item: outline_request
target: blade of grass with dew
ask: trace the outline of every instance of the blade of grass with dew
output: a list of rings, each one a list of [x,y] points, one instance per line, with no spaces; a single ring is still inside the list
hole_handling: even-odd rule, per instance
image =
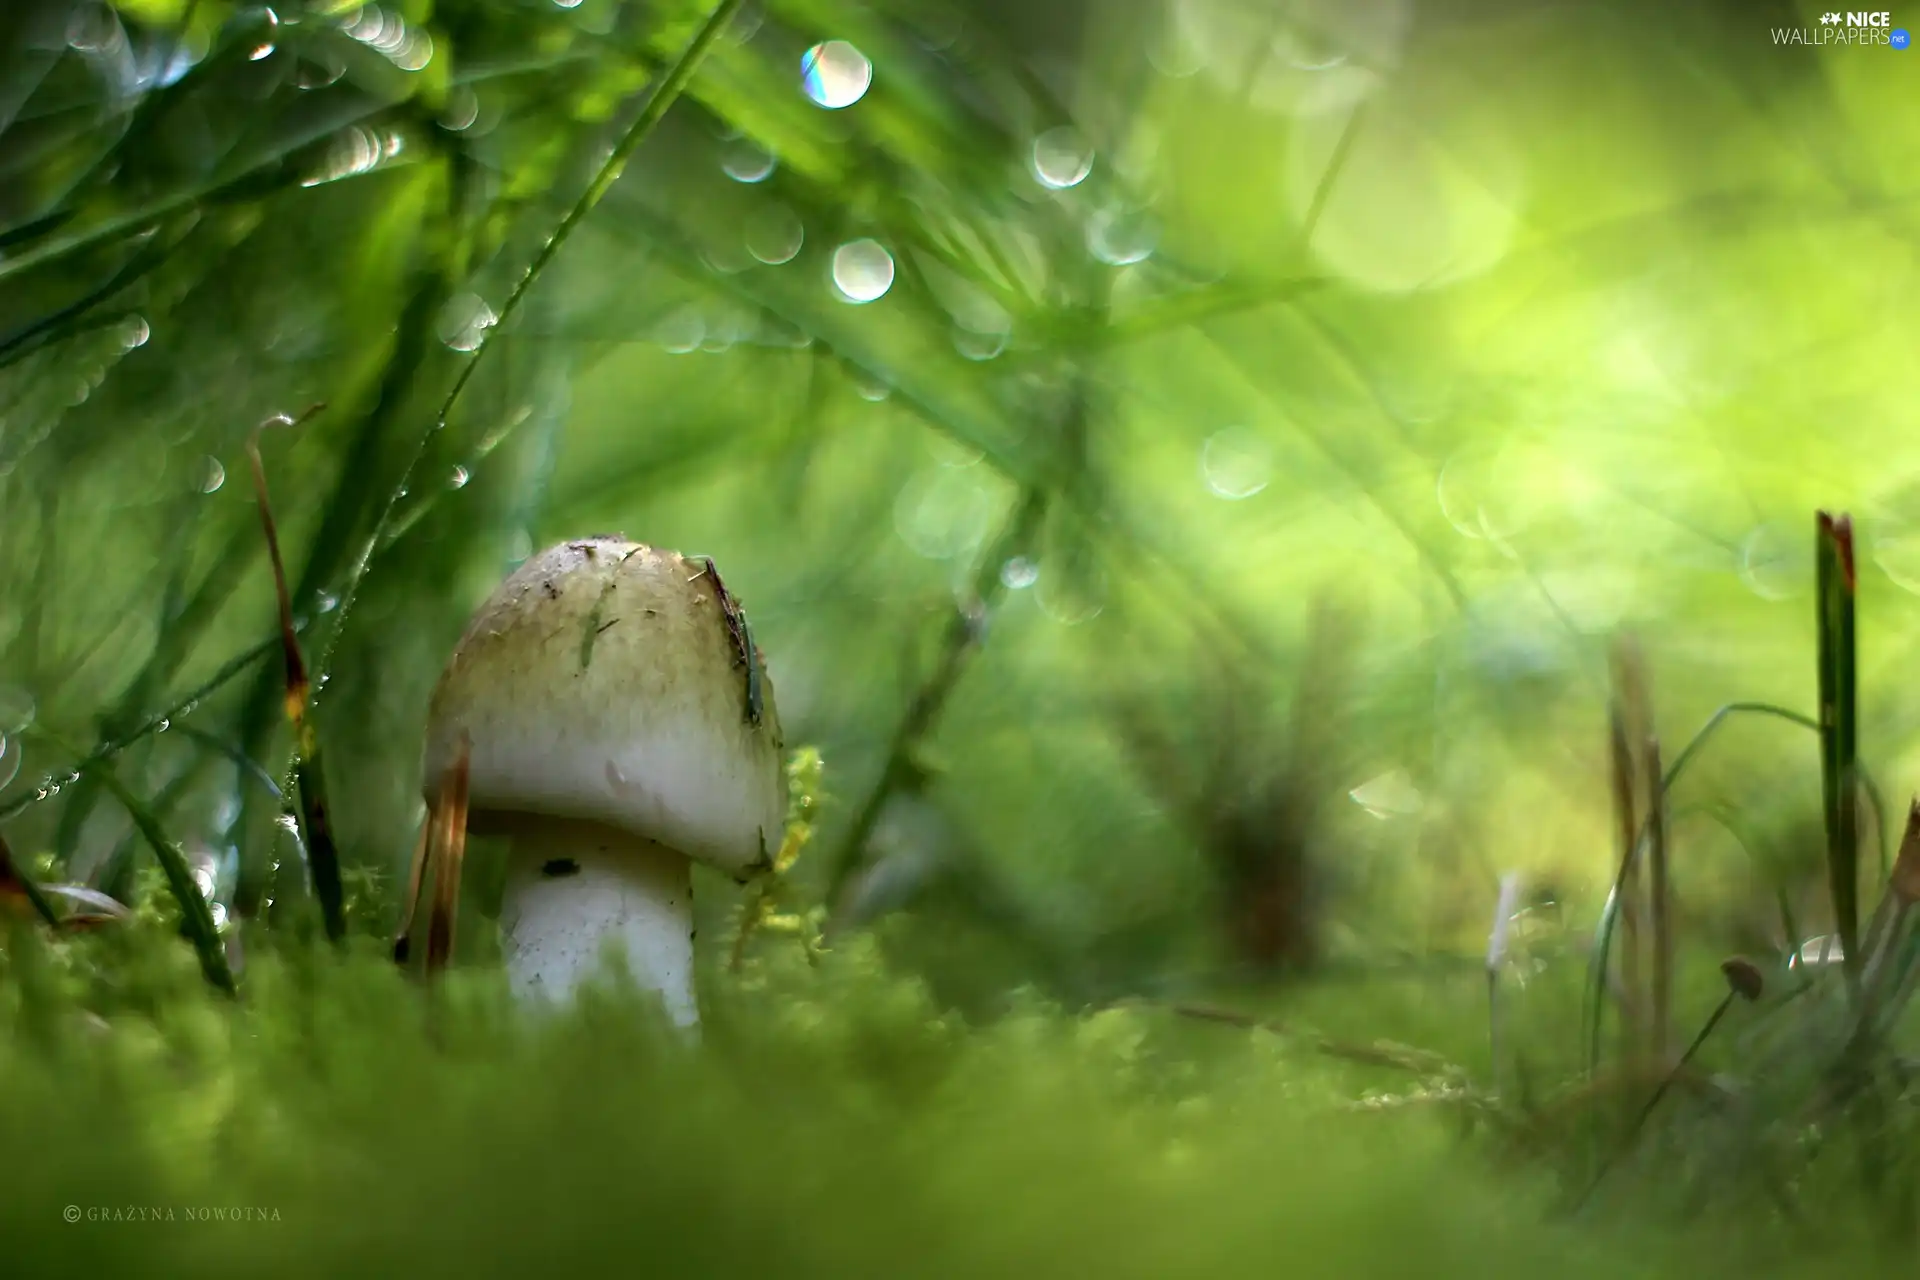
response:
[[[364,477],[377,472],[380,455],[416,382],[424,376],[434,320],[455,288],[453,245],[459,242],[458,184],[450,171],[438,176],[448,192],[437,225],[429,219],[420,230],[421,243],[446,242],[425,252],[395,322],[396,335],[372,401],[355,426],[331,492],[324,503],[320,527],[309,544],[304,568],[292,596],[304,602],[317,601],[345,558],[357,530],[364,526],[372,495]],[[264,670],[255,682],[242,713],[241,740],[251,754],[265,755],[285,703],[285,683]],[[241,872],[234,899],[235,914],[251,919],[264,896],[267,872],[263,858],[243,849]],[[323,655],[329,652],[347,618],[336,610],[329,633],[319,641]],[[243,803],[243,830],[254,830],[254,804]],[[300,758],[297,745],[285,771],[288,787],[298,787],[291,775]],[[316,686],[324,684],[325,667],[317,662],[311,677]],[[250,849],[262,853],[268,846],[262,843]]]
[[[250,435],[246,446],[260,519],[273,577],[281,636],[285,685],[284,711],[294,733],[295,749],[293,769],[312,889],[321,909],[328,941],[338,944],[345,940],[346,924],[338,852],[333,839],[325,789],[321,749],[308,714],[311,690],[296,629],[259,440],[267,426],[283,426],[293,430],[325,408],[316,404],[296,419],[279,414],[262,421]]]
[[[122,806],[154,853],[182,915],[182,923],[208,983],[229,996],[237,993],[237,987],[207,901],[195,881],[185,856],[150,808],[117,776],[110,760],[82,758],[80,752],[58,735],[36,724],[27,732],[77,760],[76,769],[98,779]]]
[[[76,759],[72,776],[85,776],[90,768],[110,760],[126,749],[196,709],[201,702],[282,644],[280,638],[275,636],[251,646],[223,663],[211,677],[161,712],[150,715],[124,733]],[[57,794],[57,776],[47,775],[35,790],[0,804],[0,822],[12,817],[24,810]]]

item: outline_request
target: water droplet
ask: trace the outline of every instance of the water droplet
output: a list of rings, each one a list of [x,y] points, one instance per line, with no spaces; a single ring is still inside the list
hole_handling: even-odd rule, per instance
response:
[[[1272,469],[1272,449],[1266,440],[1246,428],[1230,427],[1215,433],[1204,444],[1201,453],[1201,471],[1208,488],[1218,496],[1230,500],[1245,499],[1261,492],[1270,481]]]
[[[834,253],[832,263],[833,282],[845,300],[857,304],[869,303],[885,295],[893,283],[895,271],[893,259],[884,247],[869,238],[843,244]]]
[[[327,87],[335,83],[345,75],[347,62],[331,49],[310,45],[301,51],[294,75],[294,81],[297,89],[310,90]]]
[[[1894,584],[1911,593],[1920,594],[1920,524],[1904,518],[1883,517],[1864,521],[1862,532],[1872,560]]]
[[[862,369],[849,367],[847,376],[856,393],[863,399],[875,403],[883,402],[888,399],[891,393],[891,388],[889,384]]]
[[[1287,65],[1302,71],[1313,72],[1332,70],[1350,61],[1348,53],[1333,40],[1297,26],[1290,26],[1276,35],[1273,41],[1273,47]]]
[[[212,921],[216,929],[224,929],[228,921],[228,911],[225,905],[217,901],[209,902],[209,909]],[[210,889],[207,896],[211,896]]]
[[[700,313],[691,305],[679,309],[665,317],[653,327],[653,340],[671,354],[688,354],[698,349],[706,336],[706,324]]]
[[[126,318],[119,327],[119,339],[124,350],[132,350],[144,345],[150,339],[150,329],[145,319],[137,313]]]
[[[1791,530],[1781,522],[1775,521],[1755,527],[1742,542],[1739,554],[1739,572],[1742,580],[1755,595],[1770,601],[1782,601],[1790,598],[1813,579],[1812,539],[1802,536],[1797,526]]]
[[[514,533],[507,549],[507,558],[509,563],[517,565],[530,557],[533,549],[530,531],[522,527]]]
[[[226,475],[223,464],[215,457],[209,455],[204,459],[202,473],[199,484],[200,491],[204,494],[211,494],[218,491],[224,484]]]
[[[860,100],[870,87],[873,71],[871,62],[853,44],[840,40],[830,40],[812,46],[801,59],[804,92],[817,104],[828,109],[843,109]]]
[[[17,685],[0,684],[0,735],[17,736],[26,730],[34,721],[37,709],[35,698],[26,690]]]
[[[1789,967],[1793,969],[1813,968],[1818,969],[1840,964],[1844,958],[1844,951],[1839,937],[1832,935],[1824,935],[1806,939],[1789,958]]]
[[[1369,780],[1349,792],[1350,798],[1373,816],[1384,820],[1393,816],[1417,814],[1423,809],[1424,799],[1405,769],[1395,769]]]
[[[962,326],[956,326],[953,331],[953,341],[956,349],[964,358],[974,361],[985,361],[993,359],[1003,352],[1007,344],[1008,338],[1006,333],[977,333]]]
[[[1113,206],[1095,213],[1089,221],[1086,230],[1086,242],[1090,253],[1099,261],[1116,266],[1130,265],[1144,260],[1152,255],[1158,244],[1159,228],[1157,221],[1144,211]]]
[[[339,599],[335,593],[325,592],[318,597],[317,604],[318,611],[323,614],[330,613],[338,607]]]
[[[1146,42],[1145,51],[1148,62],[1159,74],[1172,78],[1184,78],[1197,72],[1202,67],[1202,60],[1199,52],[1181,29],[1177,21],[1162,22]]]
[[[1083,624],[1098,616],[1104,608],[1105,574],[1097,563],[1086,562],[1069,574],[1050,573],[1039,579],[1035,599],[1044,613],[1059,624],[1070,626]]]
[[[804,227],[798,215],[784,204],[775,204],[755,211],[746,220],[744,238],[749,254],[765,265],[780,265],[790,261],[798,254],[804,243]]]
[[[999,577],[1003,585],[1011,590],[1021,590],[1033,585],[1039,577],[1039,568],[1036,562],[1024,556],[1018,556],[1010,559],[1003,564]]]
[[[97,53],[106,51],[124,39],[121,27],[110,8],[105,3],[89,3],[74,9],[65,34],[69,46],[81,53]]]
[[[1090,145],[1079,131],[1071,126],[1057,126],[1039,135],[1033,144],[1031,166],[1034,176],[1042,185],[1052,189],[1066,189],[1076,186],[1087,178],[1093,166],[1094,154]]]
[[[740,138],[726,145],[722,158],[722,169],[728,176],[741,183],[756,184],[766,180],[777,167],[776,157],[749,138]]]
[[[0,791],[4,791],[17,776],[23,760],[23,751],[4,734],[0,734]]]
[[[155,733],[165,733],[171,728],[171,719],[163,717],[155,725]]]
[[[867,303],[885,295],[893,286],[893,257],[874,240],[856,240],[833,250],[833,287],[850,303]]]
[[[475,293],[461,293],[450,299],[442,310],[437,330],[442,341],[451,349],[462,352],[476,351],[485,341],[487,332],[498,322],[498,316],[486,302]]]
[[[934,560],[948,560],[973,550],[988,534],[994,514],[992,498],[972,472],[948,468],[920,472],[903,487],[895,503],[895,527],[901,537],[916,553]]]
[[[464,487],[470,481],[470,472],[465,466],[456,465],[452,468],[447,487],[458,490]]]
[[[271,42],[264,42],[257,45],[250,51],[248,56],[250,61],[261,61],[269,57],[275,52],[276,46]]]
[[[450,92],[438,121],[441,126],[449,131],[460,132],[471,128],[479,117],[480,109],[480,99],[474,90],[466,86],[458,86]]]

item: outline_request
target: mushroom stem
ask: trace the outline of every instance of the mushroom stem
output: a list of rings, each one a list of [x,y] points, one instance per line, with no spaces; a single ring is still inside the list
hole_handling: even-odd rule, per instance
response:
[[[682,1027],[697,1025],[698,1013],[693,983],[691,860],[675,850],[602,824],[578,820],[525,817],[514,823],[501,915],[503,947],[512,990],[522,999],[568,1002],[580,984],[599,973],[609,945],[624,951],[625,970],[643,988],[659,992],[671,1021]]]

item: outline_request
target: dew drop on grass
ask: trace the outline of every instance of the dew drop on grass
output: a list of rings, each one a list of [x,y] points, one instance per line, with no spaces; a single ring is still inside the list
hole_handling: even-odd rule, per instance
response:
[[[1158,244],[1159,228],[1155,219],[1147,212],[1111,206],[1094,214],[1086,227],[1086,243],[1092,256],[1103,263],[1116,266],[1130,265],[1144,260],[1152,255]]]
[[[1894,584],[1909,593],[1920,594],[1920,525],[1904,519],[1881,518],[1865,521],[1865,540],[1871,559]]]
[[[120,342],[124,350],[132,350],[142,346],[149,340],[151,333],[148,323],[141,315],[134,314],[127,317],[121,324],[118,331]]]
[[[451,349],[461,352],[473,352],[483,344],[487,333],[498,321],[497,315],[485,301],[477,295],[469,292],[460,294],[450,299],[442,310],[437,330],[442,341]]]
[[[891,386],[862,369],[850,368],[847,375],[850,383],[857,394],[866,401],[877,403],[887,400],[891,394]]]
[[[706,335],[706,325],[704,319],[697,310],[689,306],[680,309],[662,319],[655,327],[653,333],[654,340],[669,354],[687,354],[699,349]]]
[[[1035,178],[1045,187],[1058,190],[1076,186],[1087,178],[1093,166],[1094,154],[1091,147],[1077,129],[1070,126],[1060,126],[1048,130],[1038,136],[1032,146],[1031,168]]]
[[[1010,559],[1003,564],[999,577],[1003,585],[1010,590],[1021,590],[1033,585],[1039,577],[1039,568],[1036,562],[1024,556],[1018,556]]]
[[[731,179],[746,184],[757,184],[771,176],[777,165],[775,156],[749,138],[741,138],[727,144],[722,157],[722,169]]]
[[[953,342],[956,349],[965,359],[978,362],[991,360],[1003,352],[1008,341],[1006,332],[994,333],[978,333],[961,326],[955,326],[953,333]]]
[[[885,295],[893,283],[895,271],[893,259],[886,249],[874,240],[864,239],[844,244],[834,251],[831,277],[843,300],[857,304],[869,303]]]
[[[1206,485],[1215,495],[1228,500],[1239,500],[1254,496],[1266,487],[1271,478],[1273,458],[1272,450],[1267,441],[1246,428],[1230,427],[1211,435],[1204,444],[1201,453],[1201,472]]]
[[[775,204],[755,211],[746,220],[744,236],[747,249],[754,259],[766,265],[781,265],[792,260],[800,251],[804,242],[804,227],[798,215],[784,204]]]
[[[204,494],[216,493],[224,484],[226,477],[224,466],[217,458],[210,455],[204,459],[202,473],[199,484],[200,491]]]
[[[950,468],[921,472],[903,487],[895,503],[895,523],[898,534],[916,553],[929,559],[946,560],[968,553],[988,535],[993,516],[993,502],[988,492],[971,473]]]
[[[331,86],[346,74],[346,62],[336,52],[323,48],[310,48],[302,51],[296,66],[294,82],[298,89],[311,90]]]
[[[0,791],[4,791],[16,777],[21,766],[22,752],[18,745],[10,740],[4,733],[0,733]]]
[[[480,110],[480,100],[477,93],[468,86],[460,86],[450,92],[437,122],[444,128],[453,132],[462,132],[472,127],[479,118]]]
[[[871,84],[873,72],[871,61],[850,43],[842,40],[830,40],[814,45],[804,54],[801,63],[803,89],[809,98],[824,108],[836,110],[851,106],[862,98]]]
[[[465,466],[457,465],[452,468],[448,483],[448,488],[457,490],[466,486],[470,479],[470,472]]]
[[[1091,621],[1103,611],[1106,586],[1104,571],[1096,564],[1082,564],[1070,575],[1050,575],[1039,579],[1035,597],[1042,611],[1057,623],[1069,626],[1078,625]]]

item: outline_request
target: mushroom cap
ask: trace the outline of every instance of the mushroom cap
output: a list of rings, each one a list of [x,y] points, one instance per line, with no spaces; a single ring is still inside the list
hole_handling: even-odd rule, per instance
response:
[[[596,821],[652,840],[741,878],[766,867],[781,838],[787,804],[781,733],[772,693],[739,613],[709,563],[611,536],[563,542],[529,559],[503,582],[472,619],[431,698],[423,765],[429,792],[453,760],[464,732],[470,741],[469,804],[483,830],[489,815],[543,815]]]

